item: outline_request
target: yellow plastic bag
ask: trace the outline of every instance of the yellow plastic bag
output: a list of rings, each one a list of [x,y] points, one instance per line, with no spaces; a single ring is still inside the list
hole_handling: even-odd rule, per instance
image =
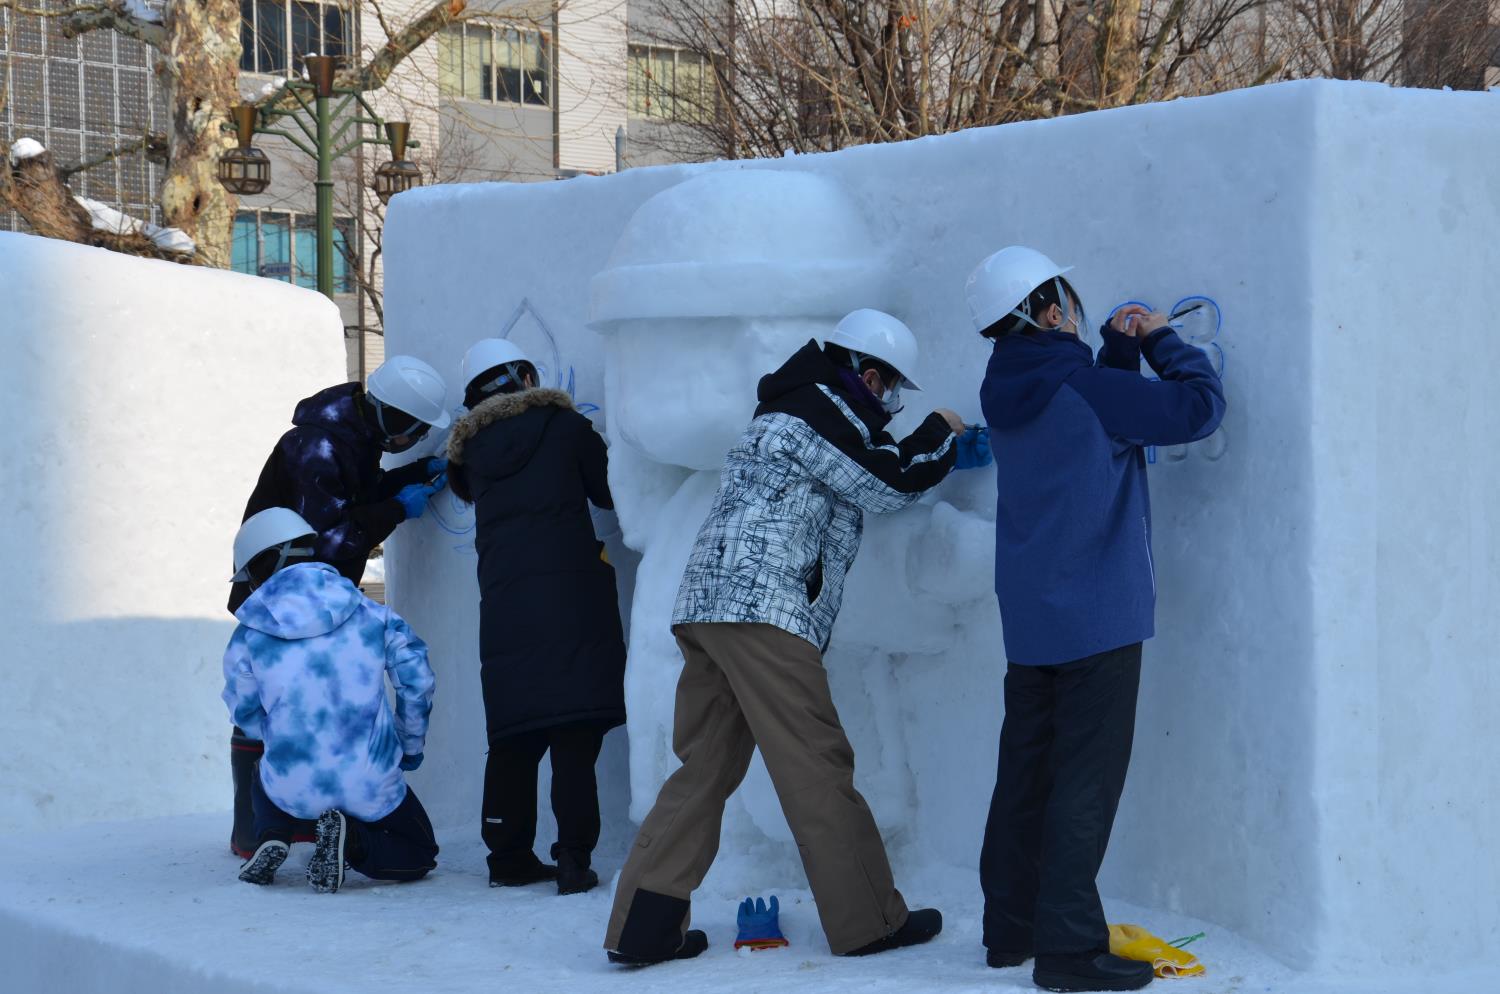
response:
[[[1109,925],[1110,939],[1110,953],[1128,960],[1152,963],[1157,978],[1172,979],[1199,976],[1206,973],[1205,968],[1194,955],[1174,946],[1136,925]]]

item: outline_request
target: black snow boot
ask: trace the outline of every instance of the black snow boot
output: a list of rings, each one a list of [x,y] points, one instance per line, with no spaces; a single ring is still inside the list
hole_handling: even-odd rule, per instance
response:
[[[987,967],[1001,969],[1021,966],[1033,956],[1030,952],[995,950],[987,950],[986,957]]]
[[[556,865],[543,863],[529,851],[522,857],[498,866],[491,856],[489,882],[491,887],[505,887],[524,886],[558,879],[559,870]]]
[[[843,955],[850,956],[862,956],[876,954],[898,948],[925,943],[940,933],[942,929],[942,915],[937,909],[919,909],[910,912],[907,921],[897,930],[882,938]]]
[[[660,959],[639,958],[609,950],[607,954],[610,962],[623,965],[639,967],[652,965],[673,960],[684,960],[697,957],[709,947],[705,931],[693,929],[685,933],[682,943],[674,954]]]
[[[233,824],[230,849],[243,860],[251,859],[257,848],[252,801],[252,780],[257,774],[257,767],[264,748],[262,741],[247,737],[236,727],[231,734],[231,767],[233,787]]]
[[[585,893],[598,885],[599,879],[597,873],[590,868],[590,854],[567,850],[557,851],[557,886],[559,895],[565,895]]]
[[[342,885],[345,875],[348,828],[344,815],[336,809],[330,809],[322,814],[317,822],[315,849],[306,869],[308,883],[319,893],[336,893]]]
[[[241,881],[262,886],[272,884],[277,871],[288,856],[289,847],[285,841],[271,839],[262,843],[242,866],[239,875]]]
[[[1151,964],[1123,959],[1106,952],[1094,951],[1076,954],[1038,955],[1033,973],[1033,981],[1037,986],[1049,991],[1060,992],[1131,991],[1140,989],[1148,985],[1154,977],[1154,970]]]

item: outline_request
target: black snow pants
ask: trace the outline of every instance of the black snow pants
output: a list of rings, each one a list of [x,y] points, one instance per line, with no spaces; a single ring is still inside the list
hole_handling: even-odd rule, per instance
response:
[[[981,883],[984,895],[983,942],[988,949],[1006,953],[1063,954],[1108,949],[1108,930],[1096,884],[1124,784],[1133,740],[1142,646],[1138,643],[1053,667],[1009,664],[1004,683],[1005,710],[997,772],[980,861]]]
[[[354,870],[371,879],[405,882],[421,879],[435,867],[439,849],[431,823],[415,792],[408,787],[405,798],[391,813],[376,821],[366,822],[345,813],[347,832],[345,855],[348,863]],[[272,839],[290,843],[299,838],[312,838],[317,822],[297,818],[277,806],[264,791],[258,773],[251,782],[257,844]]]
[[[607,729],[596,723],[573,723],[521,733],[492,741],[487,759],[482,807],[482,837],[490,852],[488,862],[492,875],[502,875],[534,863],[533,848],[536,836],[538,768],[544,754],[550,750],[552,771],[551,802],[558,828],[558,841],[550,848],[554,861],[563,850],[573,853],[581,867],[587,867],[601,831],[595,767]]]

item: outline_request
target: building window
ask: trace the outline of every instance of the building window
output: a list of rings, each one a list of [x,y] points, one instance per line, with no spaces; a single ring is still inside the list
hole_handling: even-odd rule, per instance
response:
[[[308,289],[317,289],[316,218],[315,214],[266,211],[239,211],[235,217],[232,253],[232,268],[238,272],[294,283]],[[334,218],[333,280],[335,293],[347,294],[355,292],[354,224],[351,218]]]
[[[298,0],[240,0],[242,52],[240,67],[242,71],[270,74],[285,74],[297,70],[296,62],[302,55],[315,54],[343,57],[348,53],[350,36],[350,13],[335,3],[321,3]]]
[[[629,115],[633,117],[703,123],[715,116],[717,105],[717,83],[710,63],[699,53],[662,47],[630,45],[628,56],[627,94]]]
[[[547,36],[541,32],[468,24],[451,26],[439,36],[439,91],[445,96],[471,100],[520,104],[546,107],[551,105],[550,55]]]

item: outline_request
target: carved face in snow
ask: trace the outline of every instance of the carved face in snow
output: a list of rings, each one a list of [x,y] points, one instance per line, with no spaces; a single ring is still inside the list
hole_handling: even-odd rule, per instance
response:
[[[609,338],[608,405],[613,428],[624,442],[656,462],[704,470],[718,469],[754,414],[758,379],[780,366],[812,337],[821,341],[832,329],[832,321],[807,318],[656,318],[621,321]]]

